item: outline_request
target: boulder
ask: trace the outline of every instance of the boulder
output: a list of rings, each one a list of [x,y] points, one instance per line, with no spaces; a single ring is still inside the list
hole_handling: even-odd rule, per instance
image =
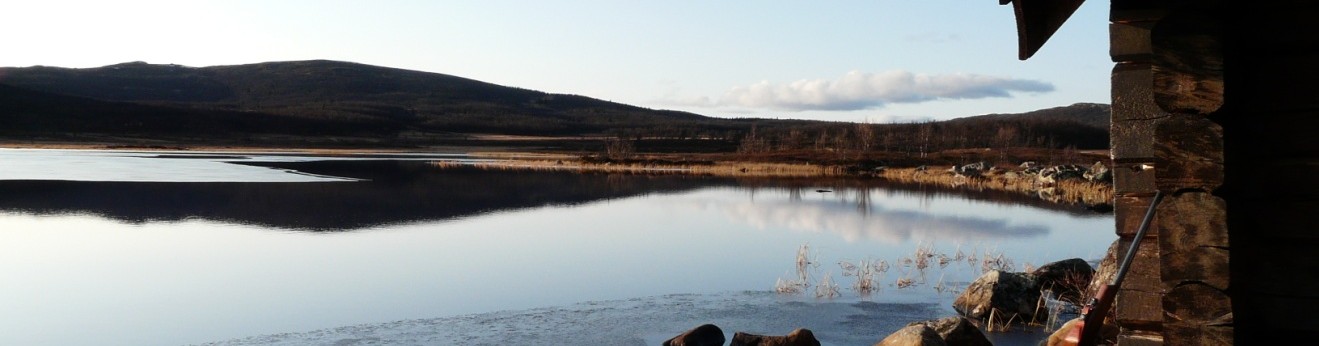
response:
[[[735,333],[729,346],[820,346],[821,344],[809,329],[798,328],[783,336],[762,335],[739,332]]]
[[[985,334],[968,319],[954,316],[941,319],[910,323],[907,327],[923,325],[935,331],[938,335],[947,345],[958,346],[992,346],[993,344],[988,339]]]
[[[1022,322],[1028,322],[1035,321],[1035,314],[1040,301],[1040,291],[1033,275],[1026,273],[1007,272],[996,270],[991,270],[982,275],[969,285],[955,300],[953,304],[954,309],[965,317],[976,319],[988,319],[993,312],[995,323],[1004,323],[1009,321]]]
[[[722,346],[725,341],[725,337],[723,331],[718,327],[712,324],[703,324],[680,334],[663,342],[661,346]]]
[[[949,346],[934,329],[922,324],[913,324],[902,328],[873,345],[876,346]]]
[[[949,170],[955,175],[961,177],[966,177],[971,178],[980,177],[989,169],[990,165],[984,161],[960,166],[954,166]]]
[[[1031,273],[1035,278],[1038,290],[1051,290],[1058,299],[1075,303],[1080,302],[1095,272],[1088,262],[1079,258],[1071,258],[1042,265]]]
[[[1084,178],[1093,182],[1111,182],[1112,178],[1111,170],[1106,167],[1101,161],[1096,161],[1083,175]]]

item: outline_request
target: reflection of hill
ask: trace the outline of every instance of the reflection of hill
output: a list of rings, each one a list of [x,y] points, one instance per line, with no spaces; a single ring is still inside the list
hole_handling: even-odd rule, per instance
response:
[[[813,178],[791,179],[752,179],[738,179],[738,183],[743,186],[763,188],[812,189],[819,187],[827,187],[838,190],[876,188],[916,196],[959,198],[999,204],[1024,205],[1047,210],[1062,212],[1075,217],[1111,217],[1111,212],[1093,210],[1083,205],[1051,202],[1040,198],[1014,192],[947,187],[940,185],[928,185],[909,183],[901,183],[861,178]]]
[[[777,200],[720,204],[714,206],[731,218],[762,229],[779,224],[793,229],[815,233],[833,233],[850,242],[862,240],[872,240],[895,244],[903,242],[917,235],[942,239],[966,240],[1027,238],[1047,235],[1050,230],[1046,226],[1035,224],[1013,224],[1009,216],[994,218],[973,217],[930,212],[888,209],[881,205],[868,201],[868,196],[849,201],[829,200],[808,201],[791,197],[787,200]],[[838,191],[856,196],[870,195],[871,189],[856,191]]]
[[[707,178],[697,179],[672,176],[602,175],[544,172],[509,172],[462,169],[439,170],[422,162],[396,161],[321,161],[261,164],[299,170],[308,173],[370,179],[360,182],[277,183],[163,183],[40,181],[0,181],[0,210],[42,214],[88,213],[129,222],[172,221],[198,218],[208,220],[312,231],[345,231],[389,224],[449,219],[504,210],[579,203],[658,192],[681,191],[731,182]]]

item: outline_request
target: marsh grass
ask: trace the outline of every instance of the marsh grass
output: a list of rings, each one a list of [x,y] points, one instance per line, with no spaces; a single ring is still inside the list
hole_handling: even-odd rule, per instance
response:
[[[1004,171],[992,171],[978,177],[961,176],[935,169],[924,170],[915,168],[890,168],[878,173],[879,177],[891,181],[909,184],[939,185],[975,191],[1004,191],[1036,196],[1052,202],[1063,203],[1074,203],[1090,205],[1112,204],[1114,196],[1112,184],[1101,182],[1094,182],[1082,180],[1064,180],[1055,182],[1048,186],[1041,185],[1033,175]]]
[[[958,244],[953,255],[938,251],[932,243],[919,243],[912,253],[892,260],[867,258],[859,260],[841,260],[837,262],[842,276],[853,281],[846,287],[864,297],[882,290],[884,285],[900,289],[910,289],[920,287],[928,287],[939,293],[962,291],[958,287],[950,287],[945,280],[948,274],[977,276],[992,270],[1012,271],[1015,266],[1013,260],[1004,253],[987,249],[982,252],[975,249],[968,251]],[[832,278],[821,278],[817,280],[814,273],[819,266],[818,254],[812,251],[808,243],[798,247],[794,262],[795,268],[789,271],[790,278],[780,277],[775,284],[775,292],[787,294],[801,294],[812,288],[812,282],[833,282]],[[894,269],[898,271],[893,281],[886,281],[885,276]],[[938,278],[934,283],[928,280],[930,274],[937,271]]]
[[[811,271],[819,266],[818,262],[811,252],[809,244],[804,244],[798,247],[795,261],[796,269],[795,274],[795,278],[786,280],[780,277],[776,282],[775,287],[775,291],[779,293],[792,294],[796,294],[804,292],[810,288],[811,276]],[[830,284],[833,279],[829,279]]]
[[[959,294],[978,276],[993,270],[1014,272],[1016,262],[1005,253],[988,248],[965,249],[960,243],[950,252],[941,252],[931,243],[920,242],[911,253],[893,260],[866,258],[858,260],[841,260],[837,262],[843,278],[849,278],[853,281],[846,287],[861,297],[868,297],[882,292],[884,285],[899,290],[929,288],[937,294]],[[1008,331],[1015,325],[1036,325],[1050,331],[1064,321],[1059,317],[1075,311],[1079,298],[1054,292],[1083,291],[1089,284],[1079,273],[1065,278],[1054,287],[1044,287],[1035,307],[1035,317],[1028,321],[1023,317],[994,310],[985,318],[977,322],[988,332]],[[829,299],[843,296],[840,290],[843,285],[834,281],[832,273],[826,273],[817,280],[814,273],[819,267],[818,254],[812,251],[807,243],[798,248],[794,261],[795,271],[790,279],[780,278],[775,282],[775,291],[782,294],[800,294],[811,292],[816,298]],[[899,272],[891,281],[884,278],[893,268]],[[926,276],[937,271],[938,277],[933,283],[927,281]],[[948,279],[949,274],[957,284],[950,285]]]

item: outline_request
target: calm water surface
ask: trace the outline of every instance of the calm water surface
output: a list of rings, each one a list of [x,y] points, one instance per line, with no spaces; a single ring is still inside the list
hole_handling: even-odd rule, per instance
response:
[[[942,254],[1005,255],[1017,269],[1068,258],[1098,259],[1114,238],[1112,217],[1018,200],[836,181],[756,181],[692,177],[486,171],[468,168],[438,169],[429,161],[470,159],[463,155],[307,156],[290,153],[250,154],[0,149],[0,277],[0,345],[50,345],[325,344],[360,342],[404,344],[555,344],[572,335],[589,335],[596,344],[651,345],[695,325],[713,322],[726,330],[780,335],[797,327],[810,328],[827,345],[869,345],[911,321],[951,316],[954,293],[934,288],[963,286],[982,272],[979,264],[964,260],[920,270],[900,264],[920,247]],[[828,277],[840,286],[837,298],[818,298],[810,291],[795,295],[774,293],[776,280],[796,278],[795,255],[804,244],[812,251],[811,283]],[[856,277],[845,276],[838,262],[887,261],[894,266],[877,277],[881,291],[865,296],[850,288]],[[1030,344],[1044,337],[1041,333],[994,335],[998,344]],[[900,289],[894,282],[911,278],[917,285]]]

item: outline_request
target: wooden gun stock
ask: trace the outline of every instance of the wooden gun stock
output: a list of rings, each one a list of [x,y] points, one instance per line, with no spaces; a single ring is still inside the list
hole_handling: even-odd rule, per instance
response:
[[[1100,288],[1094,297],[1082,309],[1083,318],[1075,324],[1062,341],[1064,345],[1093,346],[1099,343],[1100,335],[1107,313],[1112,306],[1121,283],[1130,267],[1141,241],[1144,237],[1154,214],[1155,208],[1163,197],[1161,191],[1157,191],[1150,205],[1126,255],[1121,262],[1115,277],[1111,283]]]
[[[1115,299],[1117,290],[1116,286],[1110,285],[1102,286],[1096,296],[1088,304],[1084,306],[1081,312],[1083,316],[1082,320],[1076,323],[1063,340],[1065,345],[1097,345],[1100,338],[1099,334],[1107,315],[1106,313],[1111,307]]]

